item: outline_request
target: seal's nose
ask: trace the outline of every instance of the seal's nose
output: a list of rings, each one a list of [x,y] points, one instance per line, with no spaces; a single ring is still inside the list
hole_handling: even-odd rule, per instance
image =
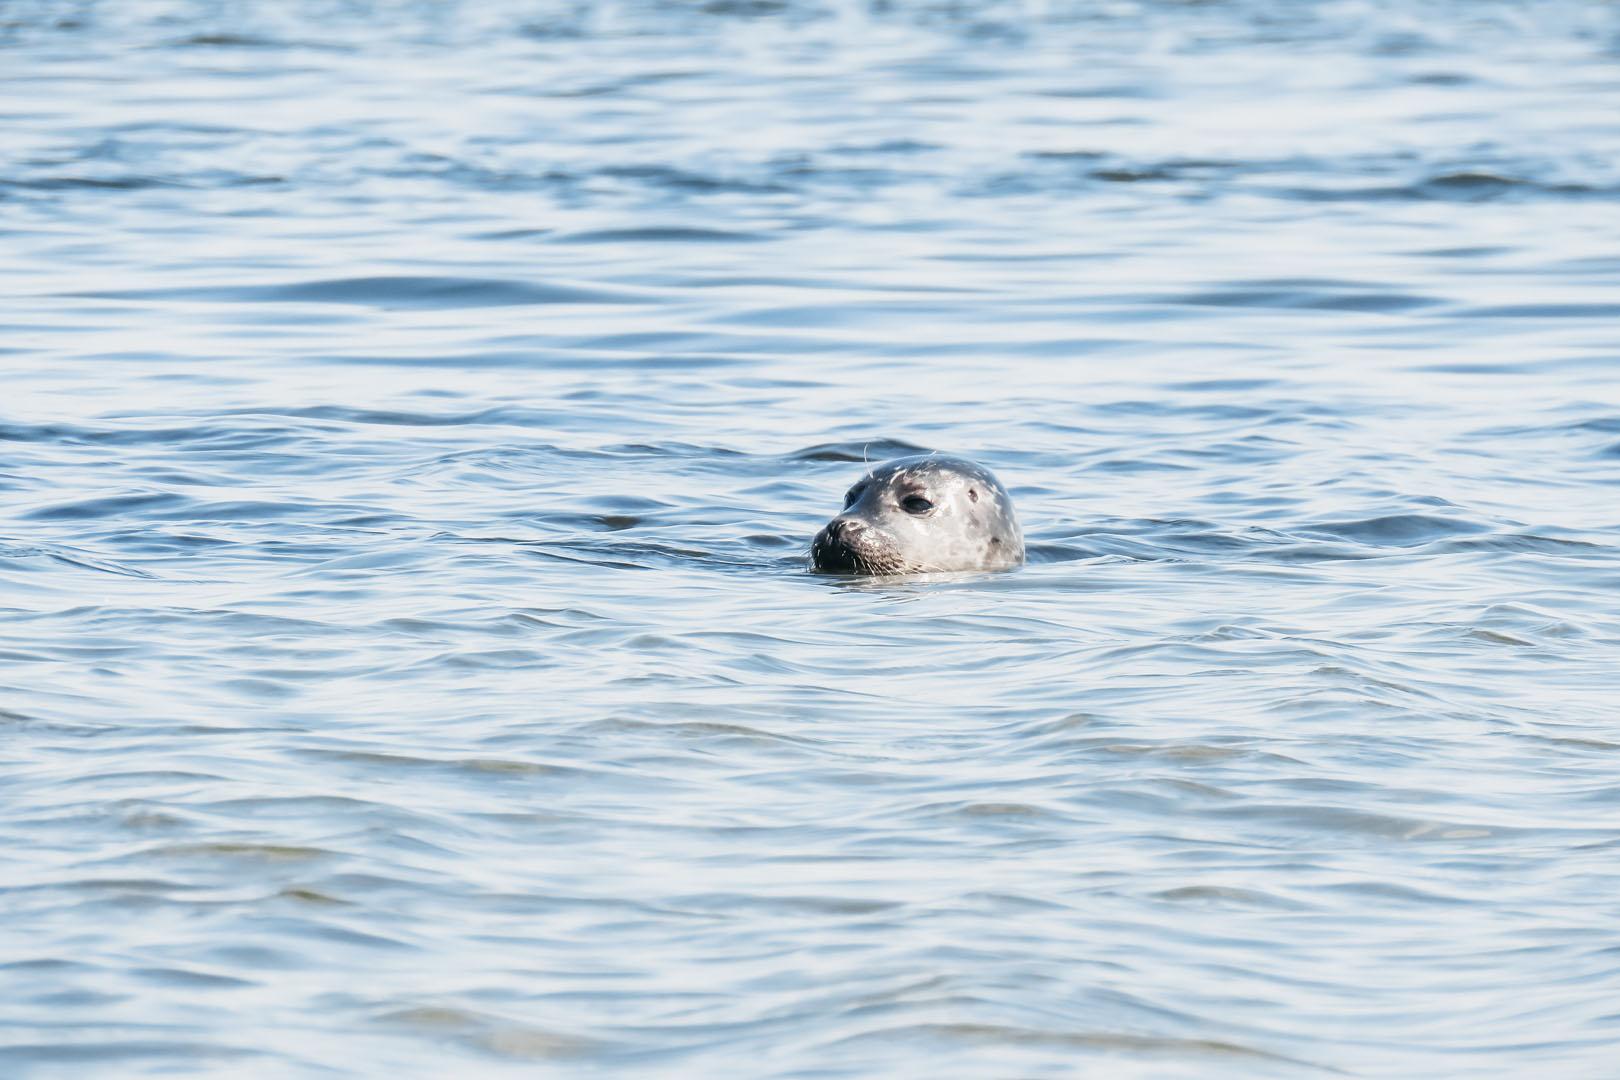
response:
[[[847,543],[854,542],[867,528],[866,524],[856,519],[844,516],[840,516],[830,521],[824,529],[824,533],[829,542],[840,543]]]

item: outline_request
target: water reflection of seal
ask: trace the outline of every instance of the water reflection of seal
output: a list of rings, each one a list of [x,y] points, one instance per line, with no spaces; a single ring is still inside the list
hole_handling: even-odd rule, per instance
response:
[[[811,546],[811,566],[821,572],[870,575],[1008,569],[1024,562],[1024,543],[1008,493],[988,469],[964,459],[935,455],[899,458],[874,467],[847,492],[844,509],[815,536]]]

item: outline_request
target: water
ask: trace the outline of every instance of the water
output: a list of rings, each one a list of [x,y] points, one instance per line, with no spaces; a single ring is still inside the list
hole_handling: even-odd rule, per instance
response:
[[[0,1057],[6,1077],[150,1076],[1597,1076],[1611,1072],[1620,1028],[1620,714],[1620,471],[1620,8],[1594,3],[766,2],[229,3],[0,5],[0,296]],[[978,457],[1013,489],[1032,548],[1027,569],[930,581],[850,582],[805,573],[806,544],[866,460],[923,448]]]

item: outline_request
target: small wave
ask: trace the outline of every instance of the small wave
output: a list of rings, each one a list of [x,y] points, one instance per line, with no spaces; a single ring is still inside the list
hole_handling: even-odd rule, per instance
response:
[[[1620,303],[1576,303],[1545,303],[1501,305],[1480,307],[1465,310],[1458,313],[1462,317],[1491,318],[1580,318],[1609,319],[1620,318]]]
[[[1301,185],[1270,188],[1271,193],[1284,197],[1310,202],[1399,201],[1430,202],[1484,202],[1518,198],[1554,198],[1563,200],[1585,198],[1614,198],[1620,191],[1614,188],[1573,182],[1546,182],[1477,170],[1458,170],[1441,172],[1409,183],[1335,187]]]
[[[620,165],[599,169],[597,175],[613,179],[634,181],[662,189],[690,193],[782,194],[792,190],[779,183],[713,175],[665,165]]]
[[[210,858],[219,857],[269,863],[306,863],[341,858],[340,852],[327,849],[293,845],[244,842],[199,842],[165,845],[146,849],[138,855],[139,859],[187,859],[199,857]]]
[[[599,1055],[607,1051],[608,1045],[599,1040],[575,1034],[549,1030],[486,1013],[459,1008],[428,1005],[412,1005],[384,1010],[373,1018],[373,1023],[437,1039],[450,1036],[474,1049],[497,1057],[519,1061],[538,1061]]]
[[[201,32],[174,39],[167,43],[170,47],[185,48],[191,47],[214,48],[277,49],[288,47],[288,43],[264,36],[226,32]]]
[[[340,52],[353,52],[352,48],[339,42],[309,38],[294,40],[283,40],[270,35],[228,31],[204,31],[174,38],[154,44],[153,48],[175,49],[258,50],[268,52],[282,50]]]
[[[505,306],[584,304],[600,305],[637,303],[641,298],[628,292],[589,287],[495,279],[436,276],[373,276],[271,285],[201,286],[162,289],[115,291],[78,294],[89,298],[136,300],[275,303],[315,303],[401,309],[471,308]]]
[[[79,424],[52,423],[40,424],[0,424],[0,441],[72,445],[76,444],[127,447],[203,444],[214,450],[254,451],[285,443],[298,437],[300,432],[282,429],[254,429],[225,424],[206,424],[156,427],[118,426],[95,427]]]
[[[126,516],[132,513],[171,508],[191,502],[187,497],[168,492],[150,492],[152,493],[112,496],[63,503],[34,510],[20,515],[24,520],[64,521]]]
[[[49,192],[83,190],[138,191],[155,188],[188,186],[178,181],[153,176],[133,175],[110,177],[98,177],[65,175],[30,179],[0,178],[0,189]]]
[[[225,1063],[268,1058],[269,1052],[230,1045],[217,1039],[205,1041],[107,1038],[97,1039],[92,1037],[83,1041],[32,1044],[19,1042],[7,1044],[6,1061],[26,1074],[32,1065],[58,1066],[71,1065],[81,1068],[110,1068],[119,1071],[136,1062],[166,1062],[165,1072],[177,1067],[187,1072],[202,1066],[212,1071]]]
[[[13,544],[0,540],[0,567],[26,565],[27,561],[43,559],[58,564],[124,577],[149,579],[157,577],[149,571],[57,545]],[[68,520],[77,520],[70,516]]]
[[[627,229],[602,229],[556,235],[553,242],[575,244],[613,244],[631,242],[669,243],[750,243],[767,241],[770,237],[760,233],[678,226],[650,227]]]
[[[852,441],[818,444],[784,455],[785,459],[791,461],[826,461],[876,463],[891,458],[932,452],[930,448],[894,439],[878,439],[869,441]]]
[[[914,1040],[921,1038],[934,1042],[992,1045],[996,1044],[1042,1046],[1078,1051],[1096,1051],[1142,1055],[1166,1055],[1204,1059],[1236,1058],[1295,1065],[1310,1065],[1305,1062],[1252,1047],[1226,1041],[1133,1035],[1104,1031],[1083,1032],[1024,1028],[993,1024],[967,1023],[922,1023],[873,1030],[841,1039],[835,1045]],[[1339,1072],[1319,1065],[1312,1065],[1316,1069]]]
[[[1294,308],[1308,310],[1384,313],[1395,313],[1433,306],[1444,302],[1437,298],[1402,292],[1392,292],[1371,286],[1356,286],[1327,289],[1315,287],[1308,280],[1295,283],[1268,283],[1245,287],[1227,287],[1213,290],[1155,298],[1160,302],[1197,306]]]
[[[1412,513],[1398,513],[1351,520],[1321,522],[1297,530],[1305,535],[1318,534],[1379,547],[1411,547],[1463,535],[1490,531],[1490,526],[1482,523],[1435,515]]]

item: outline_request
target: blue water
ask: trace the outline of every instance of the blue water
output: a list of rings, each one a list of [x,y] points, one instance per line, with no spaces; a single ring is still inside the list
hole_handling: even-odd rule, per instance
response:
[[[712,0],[435,2],[36,1],[0,4],[0,1066],[4,1077],[237,1076],[1595,1077],[1614,1073],[1620,1020],[1620,7],[1580,2],[1006,2]],[[1032,563],[1011,574],[865,583],[807,574],[807,542],[867,461],[926,448],[974,457],[996,470],[1018,501]]]

